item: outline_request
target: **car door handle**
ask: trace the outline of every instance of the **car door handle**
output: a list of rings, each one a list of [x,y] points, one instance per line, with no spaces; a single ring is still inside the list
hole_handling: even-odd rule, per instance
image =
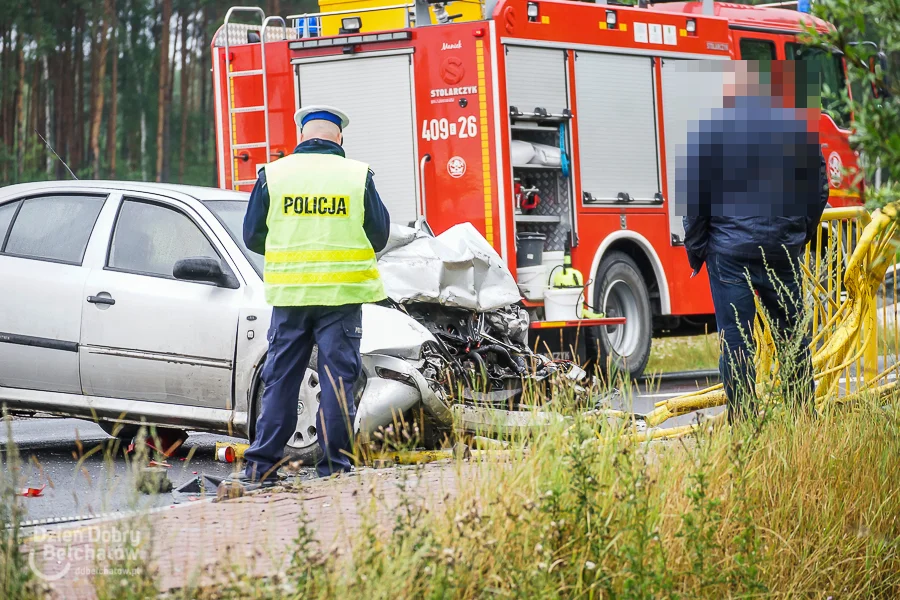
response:
[[[117,302],[113,298],[106,296],[92,296],[87,296],[87,302],[97,304],[113,305]]]

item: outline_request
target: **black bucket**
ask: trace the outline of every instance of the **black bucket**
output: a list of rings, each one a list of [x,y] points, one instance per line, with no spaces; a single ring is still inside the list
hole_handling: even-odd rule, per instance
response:
[[[542,264],[542,256],[544,244],[546,240],[546,236],[540,233],[522,232],[517,235],[517,268],[538,266]]]

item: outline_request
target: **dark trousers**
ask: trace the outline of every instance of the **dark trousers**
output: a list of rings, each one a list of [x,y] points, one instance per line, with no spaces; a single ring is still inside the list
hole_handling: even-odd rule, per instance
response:
[[[336,307],[274,307],[268,336],[269,350],[262,374],[264,389],[261,411],[256,421],[256,437],[245,455],[247,475],[258,479],[273,473],[283,456],[284,448],[295,432],[300,388],[314,345],[318,343],[318,372],[321,394],[316,423],[319,443],[324,455],[316,465],[317,473],[324,477],[338,471],[350,471],[351,463],[348,455],[352,450],[352,430],[355,417],[353,387],[361,373],[360,339],[361,335],[361,305],[348,305]]]
[[[811,402],[813,390],[812,371],[808,332],[796,329],[805,325],[802,315],[803,300],[798,276],[800,267],[784,258],[780,260],[742,259],[718,253],[708,255],[707,266],[718,331],[723,345],[719,368],[728,399],[728,413],[730,422],[755,410],[755,349],[753,324],[756,314],[755,296],[758,296],[769,317],[777,350],[798,335],[802,335],[802,343],[795,357],[779,357],[780,362],[790,361],[797,364],[783,365],[781,374],[786,401]]]

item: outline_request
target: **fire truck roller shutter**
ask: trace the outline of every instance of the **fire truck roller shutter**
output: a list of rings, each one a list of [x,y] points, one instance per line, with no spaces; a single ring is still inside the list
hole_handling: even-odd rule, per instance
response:
[[[629,194],[635,204],[651,204],[660,190],[653,66],[652,58],[578,51],[575,64],[575,86],[577,97],[577,121],[582,190],[598,203],[615,203],[621,193]],[[649,358],[652,334],[652,314],[648,286],[637,263],[627,251],[628,244],[607,251],[600,262],[595,277],[593,302],[596,309],[610,316],[624,316],[627,322],[622,326],[593,328],[586,339],[599,360],[602,371],[610,370],[636,377],[642,374]]]
[[[578,112],[577,117],[582,187],[597,202],[615,202],[620,193],[628,193],[635,203],[653,203],[655,195],[660,191],[652,58],[588,52],[578,52],[576,56],[575,73]]]
[[[668,201],[667,207],[670,229],[670,239],[679,244],[683,242],[684,231],[682,218],[686,211],[686,198],[675,188],[678,164],[683,164],[686,148],[688,130],[696,128],[697,121],[710,118],[712,110],[722,108],[723,81],[720,62],[670,59],[662,60],[662,90],[667,168],[666,172]]]
[[[351,117],[352,125],[344,134],[344,146],[347,157],[368,163],[374,172],[376,187],[390,214],[392,222],[406,225],[417,218],[416,169],[410,64],[411,54],[374,57],[359,57],[299,64],[299,84],[300,104],[304,106],[321,104],[339,106]]]
[[[547,49],[509,45],[506,49],[507,97],[510,106],[515,106],[520,112],[531,113],[539,106],[552,114],[560,114],[568,105],[566,83],[566,68],[564,51],[556,49]]]

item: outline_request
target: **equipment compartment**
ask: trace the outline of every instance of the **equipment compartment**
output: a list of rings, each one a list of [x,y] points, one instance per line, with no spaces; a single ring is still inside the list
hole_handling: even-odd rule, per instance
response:
[[[570,176],[564,175],[562,166],[551,166],[533,163],[536,159],[529,163],[512,167],[513,175],[523,189],[536,188],[540,203],[532,210],[523,210],[521,214],[515,214],[516,231],[531,231],[544,234],[547,238],[545,251],[562,251],[571,230],[571,209]],[[559,148],[559,126],[554,126],[514,123],[511,127],[511,135],[512,139]],[[561,124],[566,129],[568,125],[567,120]],[[513,193],[515,207],[516,188]]]

